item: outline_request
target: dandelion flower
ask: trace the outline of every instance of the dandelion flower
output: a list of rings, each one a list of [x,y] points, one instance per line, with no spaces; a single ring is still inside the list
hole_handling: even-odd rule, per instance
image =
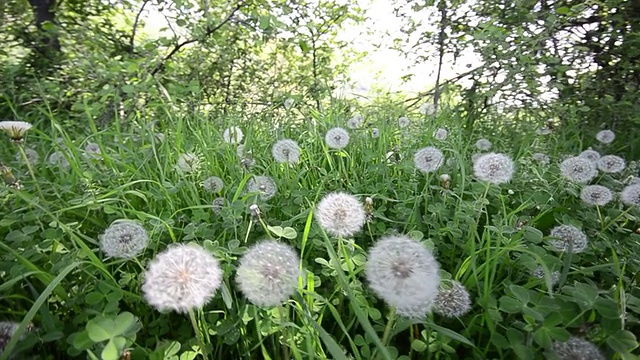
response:
[[[348,132],[342,128],[337,127],[329,130],[326,135],[325,138],[328,147],[334,149],[341,149],[347,146],[349,142],[350,138]]]
[[[542,266],[538,266],[532,273],[531,275],[535,278],[540,279],[544,279],[545,275],[544,269]],[[561,275],[559,271],[555,271],[550,274],[551,285],[554,286],[559,280]]]
[[[271,307],[280,305],[288,299],[296,290],[300,273],[300,258],[292,247],[274,240],[268,240],[259,243],[249,248],[240,260],[236,276],[236,280],[242,292],[250,302],[259,307]]]
[[[597,163],[601,156],[597,151],[591,149],[587,149],[579,154],[578,156],[581,158],[585,158],[594,163]]]
[[[540,153],[534,153],[532,156],[533,160],[537,161],[538,162],[543,165],[548,165],[550,162],[550,158],[546,154]]]
[[[371,134],[372,138],[378,138],[380,136],[380,132],[378,128],[374,128],[371,130]]]
[[[191,153],[185,153],[180,155],[177,161],[176,166],[179,170],[185,173],[190,173],[195,171],[198,169],[200,162],[198,158],[195,154]]]
[[[288,110],[292,108],[295,102],[295,100],[291,98],[287,98],[284,102],[284,106],[286,110]]]
[[[223,139],[226,143],[233,144],[237,144],[241,143],[244,137],[242,130],[238,127],[233,126],[235,127],[230,127],[224,130],[223,135]]]
[[[56,166],[56,165],[61,167],[62,168],[67,168],[71,165],[70,164],[67,158],[64,153],[60,151],[56,151],[49,156],[48,160],[49,164]]]
[[[560,170],[563,176],[568,179],[577,183],[588,183],[596,177],[598,173],[595,164],[589,160],[584,158],[576,157],[569,157],[560,164]]]
[[[362,115],[361,114],[357,114],[348,120],[346,124],[348,128],[352,129],[356,129],[361,127],[364,123],[364,119]]]
[[[96,143],[88,143],[85,147],[85,155],[91,158],[96,159],[100,158],[102,153],[101,152],[100,146]]]
[[[18,329],[21,324],[16,322],[10,321],[0,321],[0,355],[1,357],[6,346],[14,335]],[[27,331],[31,331],[34,325],[30,324],[27,328]],[[23,340],[27,335],[23,333],[19,340]]]
[[[599,185],[590,185],[584,187],[581,192],[580,197],[583,202],[589,205],[602,206],[606,205],[613,200],[613,194],[611,190],[603,186]]]
[[[617,173],[622,171],[626,168],[626,163],[624,159],[618,156],[614,155],[605,155],[600,158],[597,163],[597,168],[606,173]]]
[[[271,177],[265,176],[255,176],[247,182],[247,188],[248,192],[260,192],[260,200],[266,201],[274,197],[277,191],[277,186],[275,182]]]
[[[605,358],[595,344],[581,338],[575,337],[570,337],[568,341],[564,342],[555,342],[553,345],[553,349],[560,360],[572,360],[576,359],[583,360],[604,360]]]
[[[382,238],[370,249],[365,269],[366,278],[372,290],[390,306],[394,307],[399,315],[414,318],[422,318],[430,311],[438,292],[438,286],[440,282],[439,271],[439,265],[430,251],[421,244],[405,235],[393,235]]]
[[[433,147],[425,147],[417,151],[414,156],[414,161],[415,167],[419,170],[424,173],[434,172],[440,168],[444,162],[444,156],[442,152],[438,149]]]
[[[403,117],[398,118],[398,120],[397,120],[399,128],[405,128],[409,126],[410,125],[410,121],[408,118],[403,116]]]
[[[514,166],[512,160],[506,155],[498,153],[488,153],[478,158],[474,164],[473,168],[475,176],[480,180],[495,184],[499,184],[507,182],[512,178],[514,171]]]
[[[300,154],[301,153],[300,148],[296,142],[292,140],[288,139],[284,139],[277,142],[273,145],[272,150],[272,154],[274,158],[277,162],[282,163],[295,164],[299,162]]]
[[[640,184],[640,177],[633,176],[628,180],[627,184],[630,185]]]
[[[212,203],[211,209],[214,214],[219,214],[223,208],[227,205],[227,201],[226,198],[222,197],[217,197],[219,198],[214,199]]]
[[[610,130],[602,130],[596,134],[596,138],[600,143],[605,144],[609,144],[613,142],[616,136],[614,132]]]
[[[447,286],[439,285],[437,295],[434,301],[433,307],[433,311],[443,316],[452,318],[461,316],[467,313],[471,308],[471,301],[470,296],[466,288],[459,281],[453,281]]]
[[[620,197],[621,201],[625,204],[629,206],[633,206],[640,207],[640,183],[636,184],[632,184],[625,187],[622,191]]]
[[[205,179],[203,183],[203,187],[207,192],[212,193],[218,193],[223,189],[224,185],[224,184],[223,180],[219,177],[215,176],[208,177],[210,178]]]
[[[420,106],[419,111],[422,115],[433,115],[435,112],[435,106],[431,103],[424,103]]]
[[[475,144],[476,148],[481,151],[486,151],[492,148],[492,144],[488,139],[482,138],[483,139],[479,139]]]
[[[32,128],[32,124],[22,121],[0,121],[0,130],[4,131],[9,136],[12,141],[19,143],[23,141],[26,131]]]
[[[99,238],[101,249],[108,257],[129,259],[138,255],[147,245],[149,239],[145,228],[133,221],[122,219],[113,222]]]
[[[143,276],[144,280],[142,287],[143,296],[148,303],[159,311],[172,310],[181,313],[186,313],[190,310],[201,308],[211,300],[220,286],[223,274],[218,261],[209,252],[197,245],[178,244],[170,247],[155,257],[150,263]]]
[[[344,237],[350,236],[360,231],[366,220],[366,215],[363,206],[357,198],[352,195],[341,192],[328,193],[318,204],[315,214],[316,219],[322,228],[330,235]]]
[[[39,159],[39,155],[37,151],[33,149],[29,148],[24,148],[24,150],[27,160],[31,163],[37,163]],[[18,161],[22,161],[22,155],[19,151],[16,155],[16,160]]]
[[[448,136],[448,132],[447,130],[443,128],[440,128],[436,130],[433,135],[435,139],[440,140],[446,140],[446,139]]]
[[[588,242],[586,234],[579,229],[571,225],[560,225],[551,229],[550,236],[557,239],[551,241],[552,247],[557,251],[563,252],[571,250],[574,253],[581,253],[586,249]]]

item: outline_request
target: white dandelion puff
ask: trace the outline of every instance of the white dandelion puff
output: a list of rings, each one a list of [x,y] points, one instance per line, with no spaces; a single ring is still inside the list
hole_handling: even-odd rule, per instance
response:
[[[272,155],[275,160],[280,163],[295,164],[299,163],[301,151],[298,143],[292,140],[288,139],[284,139],[275,143],[272,148]]]
[[[438,288],[438,292],[434,301],[433,311],[443,316],[452,318],[462,316],[471,310],[471,299],[467,290],[464,285],[457,281],[450,281],[450,284],[440,284]]]
[[[204,190],[209,193],[219,193],[224,187],[224,181],[219,177],[215,176],[211,176],[204,180],[203,185]]]
[[[22,121],[0,121],[0,130],[4,131],[8,135],[12,141],[17,142],[22,142],[25,134],[28,130],[32,128],[32,124]]]
[[[266,240],[250,247],[240,260],[236,275],[236,280],[241,291],[250,302],[260,307],[271,307],[280,305],[288,299],[296,290],[300,273],[300,258],[292,247],[283,243],[273,240]]]
[[[346,126],[351,129],[355,129],[359,128],[363,125],[364,121],[364,117],[360,114],[356,114],[346,122]]]
[[[233,126],[235,127],[230,127],[224,130],[223,135],[223,139],[226,143],[233,144],[237,144],[241,143],[244,137],[244,135],[242,131],[239,127]]]
[[[568,341],[564,342],[555,342],[553,345],[553,349],[559,359],[560,360],[605,360],[605,358],[595,344],[581,338],[575,337],[570,337]]]
[[[439,265],[430,251],[420,243],[404,235],[382,237],[369,251],[368,258],[365,269],[366,278],[372,290],[390,306],[394,307],[399,315],[414,318],[422,318],[430,311],[438,292],[438,286],[440,282],[439,271]]]
[[[223,274],[218,261],[209,252],[197,245],[176,244],[170,247],[155,257],[150,263],[143,275],[144,281],[142,288],[143,296],[148,303],[159,311],[166,311],[171,310],[181,313],[186,313],[190,310],[202,308],[212,299],[221,284]]]
[[[552,133],[552,131],[550,128],[546,127],[542,127],[538,129],[537,128],[536,133],[537,135],[542,136],[548,135]]]
[[[542,165],[548,165],[550,162],[550,157],[543,153],[535,153],[533,154],[532,155],[532,159],[536,161]]]
[[[596,134],[596,140],[603,144],[609,144],[613,142],[616,136],[614,132],[610,130],[602,130]]]
[[[26,157],[29,162],[33,164],[38,162],[39,158],[39,155],[37,151],[31,148],[24,148],[24,150]],[[16,155],[16,160],[18,161],[22,161],[23,159],[22,155],[19,151]]]
[[[438,149],[433,147],[426,147],[418,150],[414,155],[414,164],[417,169],[424,173],[428,173],[433,172],[437,170],[441,167],[444,162],[444,156],[442,152]]]
[[[606,173],[617,173],[622,171],[626,168],[626,163],[624,159],[618,156],[614,155],[605,155],[600,158],[597,162],[597,168]]]
[[[371,130],[371,134],[372,138],[378,138],[380,136],[380,132],[378,128],[374,128]]]
[[[199,168],[200,162],[199,158],[195,154],[191,153],[184,153],[179,156],[176,164],[176,168],[180,171],[184,173],[190,173],[195,172]]]
[[[545,272],[543,267],[542,266],[538,266],[534,270],[531,275],[535,278],[540,279],[544,279],[545,275]],[[556,285],[559,280],[561,275],[559,271],[555,271],[550,274],[551,285],[553,286]]]
[[[571,225],[560,225],[551,229],[550,236],[556,239],[550,242],[553,248],[557,251],[561,252],[570,251],[573,253],[581,253],[587,248],[588,242],[586,234],[579,229]]]
[[[448,132],[447,130],[443,128],[440,128],[436,130],[433,135],[435,139],[440,140],[446,140],[448,136]]]
[[[223,208],[227,205],[227,201],[226,198],[222,197],[218,197],[212,201],[211,209],[214,214],[220,214]]]
[[[65,155],[66,154],[61,151],[56,151],[49,156],[48,160],[49,164],[56,166],[60,166],[62,168],[68,168],[70,165],[70,163]]]
[[[316,219],[322,228],[328,233],[333,236],[346,237],[350,236],[360,231],[366,220],[366,214],[362,204],[357,198],[352,195],[341,192],[334,192],[328,194],[318,203],[315,214]]]
[[[473,168],[475,176],[480,180],[495,184],[501,184],[510,181],[514,173],[514,165],[512,160],[507,155],[498,153],[488,153],[478,158],[475,162]]]
[[[423,115],[433,115],[435,112],[435,106],[431,103],[423,103],[419,108],[419,112]]]
[[[295,100],[291,98],[287,98],[284,102],[284,106],[286,110],[288,110],[292,108],[295,103]]]
[[[124,219],[120,219],[113,222],[99,238],[101,249],[108,257],[129,259],[133,258],[143,251],[147,245],[149,239],[147,232],[144,227],[134,221]]]
[[[259,192],[261,200],[265,201],[269,200],[274,197],[277,191],[277,186],[275,182],[271,177],[265,176],[255,176],[246,183],[248,192]]]
[[[601,157],[600,153],[596,151],[591,149],[587,149],[579,154],[578,157],[587,159],[592,162],[596,163]]]
[[[400,129],[401,128],[405,128],[409,126],[410,125],[410,121],[409,118],[403,116],[403,117],[398,118],[397,122]]]
[[[602,206],[606,205],[613,200],[613,192],[606,187],[599,185],[590,185],[584,187],[581,191],[580,197],[583,202],[589,205]]]
[[[348,145],[350,139],[349,134],[346,130],[342,128],[337,127],[331,129],[327,132],[325,137],[325,141],[328,147],[334,149],[342,149]]]
[[[482,138],[475,143],[476,148],[481,151],[487,151],[491,149],[492,145],[492,144],[488,139]]]
[[[102,154],[101,148],[100,148],[99,144],[95,143],[87,143],[84,150],[86,156],[93,159],[97,159],[101,158]]]
[[[636,184],[632,184],[625,187],[620,194],[620,198],[623,203],[629,206],[633,206],[640,207],[640,183]]]
[[[596,177],[598,173],[595,164],[589,160],[585,158],[575,157],[570,157],[560,163],[560,170],[563,176],[569,180],[578,183],[588,183]]]

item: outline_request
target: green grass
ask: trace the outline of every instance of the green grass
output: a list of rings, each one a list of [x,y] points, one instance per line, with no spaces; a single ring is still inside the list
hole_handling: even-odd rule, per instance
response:
[[[639,210],[624,206],[617,200],[602,208],[589,207],[579,202],[580,187],[560,177],[557,163],[563,154],[576,154],[590,145],[603,153],[616,153],[616,144],[606,148],[596,144],[592,134],[576,134],[575,128],[559,128],[549,136],[535,136],[536,123],[523,122],[508,128],[478,123],[473,133],[462,129],[466,120],[445,109],[436,117],[411,114],[411,127],[398,129],[395,110],[367,109],[365,121],[380,130],[380,138],[372,138],[367,127],[350,131],[351,141],[342,152],[328,149],[323,134],[332,126],[345,126],[347,115],[332,114],[324,117],[300,107],[291,113],[277,109],[265,116],[271,121],[260,121],[257,116],[210,117],[178,114],[163,104],[154,104],[156,128],[140,120],[99,130],[88,111],[85,131],[66,131],[64,124],[45,110],[46,121],[36,120],[24,144],[41,154],[31,173],[23,160],[16,160],[17,147],[2,134],[0,158],[23,184],[21,190],[0,186],[0,278],[0,319],[21,324],[2,356],[24,359],[117,358],[124,349],[135,359],[190,359],[205,351],[209,358],[319,359],[536,359],[551,356],[551,345],[577,335],[596,344],[607,358],[631,359],[639,355],[635,334],[640,333],[640,291],[638,287],[640,264]],[[441,278],[461,281],[472,295],[472,311],[456,320],[431,314],[423,322],[401,318],[389,323],[390,309],[368,289],[363,273],[368,250],[383,234],[405,233],[432,249],[441,266]],[[194,314],[195,327],[203,334],[204,350],[200,346],[189,317],[173,313],[161,314],[146,304],[139,291],[145,266],[157,253],[176,242],[197,242],[215,255],[224,270],[223,288],[205,308]],[[234,284],[234,268],[247,247],[262,239],[278,235],[267,227],[294,228],[295,237],[280,238],[301,253],[303,275],[296,294],[279,309],[261,309],[247,302]],[[337,240],[326,236],[312,217],[315,206],[325,193],[338,190],[373,199],[372,218],[354,238]],[[149,232],[151,241],[147,249],[133,261],[106,259],[99,249],[98,236],[116,219],[138,220]],[[482,136],[494,142],[492,151],[507,153],[516,162],[516,174],[511,182],[496,187],[475,180],[471,161],[475,141]],[[589,247],[585,252],[568,256],[549,247],[549,229],[560,224],[574,224],[589,235]],[[443,151],[448,161],[435,174],[423,175],[413,167],[413,153],[423,146],[435,146]],[[271,158],[271,145],[282,137],[296,140],[302,149],[301,163],[291,167],[278,164]],[[244,145],[255,161],[253,168],[243,168],[235,146],[222,142],[222,131],[228,126],[240,126],[245,134]],[[244,189],[251,175],[269,175],[278,183],[277,195],[266,203]],[[595,181],[619,193],[628,177],[639,172],[630,166],[623,174],[599,176]],[[201,163],[196,172],[183,174],[175,169],[178,157],[185,152],[197,153]],[[201,181],[215,174],[226,183],[220,194],[205,193]],[[97,330],[122,317],[128,319],[119,331],[105,329],[107,338],[95,335]],[[103,155],[98,159],[87,158],[82,151],[88,142],[98,143]],[[63,150],[70,167],[47,164],[49,154]],[[533,152],[544,152],[553,159],[548,167],[531,161]],[[211,202],[220,195],[229,201],[219,214],[211,211]],[[441,142],[431,135],[439,127],[447,127],[450,136]],[[263,215],[257,222],[248,209],[255,202]],[[545,275],[541,280],[530,275],[536,267],[543,266]],[[561,272],[559,284],[552,286],[551,272]],[[442,184],[438,176],[445,173],[452,177],[449,185]],[[154,136],[159,130],[166,135],[162,142]],[[35,330],[24,331],[32,320]]]

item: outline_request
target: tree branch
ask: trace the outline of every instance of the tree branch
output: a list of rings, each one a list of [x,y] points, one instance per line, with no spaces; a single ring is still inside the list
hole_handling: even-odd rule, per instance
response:
[[[240,1],[238,4],[225,19],[221,23],[210,29],[207,25],[207,30],[204,35],[200,38],[195,38],[187,40],[181,43],[176,44],[169,54],[165,56],[163,60],[159,63],[157,65],[151,73],[151,75],[154,75],[161,71],[168,60],[172,57],[185,46],[200,41],[216,32],[231,20],[237,11],[239,11],[244,4]]]
[[[134,48],[134,42],[138,25],[140,17],[146,5],[149,1],[150,0],[144,0],[144,1],[137,14],[133,25],[132,34],[130,40],[129,52],[133,54]]]

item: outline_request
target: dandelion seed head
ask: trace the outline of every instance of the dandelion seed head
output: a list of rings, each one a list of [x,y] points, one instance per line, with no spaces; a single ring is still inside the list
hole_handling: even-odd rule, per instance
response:
[[[61,151],[56,151],[49,156],[48,160],[49,164],[50,164],[54,166],[59,166],[62,168],[67,168],[71,165],[65,156],[65,154]]]
[[[398,120],[397,120],[399,128],[405,128],[409,126],[410,125],[410,121],[409,118],[403,116],[403,117],[398,118]]]
[[[255,176],[247,182],[247,188],[248,192],[259,192],[261,200],[265,201],[269,200],[274,197],[277,191],[277,186],[275,182],[271,177],[265,176]]]
[[[481,151],[487,151],[491,149],[492,145],[492,144],[488,139],[482,138],[475,143],[476,148]]]
[[[179,156],[176,164],[176,168],[180,171],[184,173],[191,173],[197,171],[200,165],[200,160],[195,154],[191,153],[184,153]]]
[[[435,112],[435,108],[434,104],[430,103],[424,103],[420,106],[419,111],[422,115],[433,115]]]
[[[475,176],[480,180],[495,184],[501,184],[510,181],[514,173],[514,167],[513,162],[507,155],[498,153],[489,153],[483,155],[476,160],[473,166]]]
[[[623,203],[629,206],[633,206],[640,207],[640,183],[636,184],[632,184],[625,187],[620,194],[620,198]]]
[[[596,151],[591,149],[587,149],[578,155],[580,158],[584,158],[594,163],[598,162],[601,156],[599,152]]]
[[[532,277],[539,279],[544,279],[545,274],[544,269],[542,266],[538,266],[532,273]],[[550,274],[551,282],[552,286],[556,285],[559,280],[561,275],[559,271],[555,271]]]
[[[626,163],[624,159],[618,156],[614,155],[605,155],[600,158],[597,162],[597,168],[606,173],[617,173],[622,171],[626,168]]]
[[[440,140],[446,140],[448,136],[448,132],[447,130],[443,128],[440,128],[436,130],[433,135],[435,139]]]
[[[580,195],[581,200],[585,203],[589,205],[599,206],[603,206],[607,204],[613,200],[613,192],[609,189],[603,186],[599,185],[588,185],[583,188]]]
[[[555,342],[553,345],[553,349],[560,360],[604,360],[605,358],[595,344],[581,338],[575,337],[571,337],[567,342]]]
[[[272,148],[272,153],[274,160],[280,163],[295,164],[299,162],[301,151],[298,143],[292,140],[288,139],[284,139],[275,143]]]
[[[96,159],[100,158],[102,154],[100,147],[97,143],[87,143],[84,150],[85,151],[85,155],[91,158]]]
[[[579,229],[571,225],[560,225],[551,229],[550,236],[557,239],[550,242],[553,248],[557,251],[562,252],[569,251],[572,246],[572,253],[581,253],[587,248],[588,240],[586,234]]]
[[[133,258],[142,252],[146,248],[149,238],[147,232],[144,227],[134,221],[124,219],[120,219],[113,222],[99,238],[101,250],[110,258],[119,258],[128,259]]]
[[[215,176],[211,176],[204,180],[203,185],[203,187],[207,193],[219,193],[224,187],[224,181],[219,177]]]
[[[371,130],[371,134],[372,138],[378,138],[380,136],[380,132],[378,128],[374,128]]]
[[[395,307],[398,315],[414,318],[423,318],[430,310],[436,298],[440,281],[439,272],[439,265],[430,251],[420,243],[404,235],[384,236],[370,249],[365,269],[365,275],[372,290],[390,306]]]
[[[360,231],[366,220],[366,215],[362,204],[355,196],[341,192],[333,192],[324,196],[322,200],[318,203],[315,214],[316,219],[321,227],[329,234],[333,236],[346,237],[350,236]]]
[[[540,153],[534,153],[532,156],[533,160],[537,161],[538,162],[543,165],[548,165],[550,162],[550,158],[546,154]]]
[[[266,240],[250,247],[240,260],[236,275],[236,280],[240,289],[247,299],[256,306],[265,307],[271,307],[280,305],[288,299],[296,290],[300,273],[300,258],[294,249],[290,246],[274,240]]]
[[[337,127],[331,129],[327,132],[325,137],[325,141],[328,147],[334,149],[341,149],[347,146],[349,142],[350,138],[349,134],[346,130],[342,128]]]
[[[596,138],[600,143],[605,144],[609,144],[613,142],[616,136],[614,132],[610,130],[602,130],[596,134]]]
[[[363,125],[364,121],[364,117],[360,114],[356,114],[346,122],[346,126],[351,129],[355,129],[359,128]]]
[[[536,133],[537,135],[542,136],[548,135],[552,133],[552,131],[550,128],[546,127],[542,127],[538,129],[537,128]]]
[[[214,214],[220,214],[223,208],[227,205],[227,201],[226,198],[222,197],[217,197],[219,198],[214,199],[211,206],[211,209]]]
[[[584,158],[576,157],[569,157],[563,161],[560,165],[560,170],[562,175],[569,180],[578,183],[588,183],[596,177],[598,173],[595,164],[589,160]]]
[[[414,156],[414,161],[415,167],[419,170],[424,173],[428,173],[433,172],[437,170],[441,167],[444,162],[444,156],[442,152],[438,149],[433,147],[427,147],[419,149]]]
[[[39,159],[39,155],[37,151],[31,148],[24,148],[24,150],[27,160],[32,164],[37,163]],[[16,155],[16,160],[18,161],[22,161],[23,159],[22,155],[19,151]]]
[[[159,311],[171,310],[180,313],[185,313],[192,309],[200,309],[211,300],[220,286],[223,274],[218,261],[209,252],[197,245],[175,244],[156,256],[150,263],[143,276],[144,280],[142,287],[143,296],[148,303]]]
[[[233,144],[237,144],[241,143],[244,137],[244,135],[242,131],[239,127],[235,126],[228,128],[224,130],[223,135],[223,139],[226,143]]]
[[[288,110],[292,108],[295,103],[295,100],[291,98],[287,98],[284,102],[284,108]]]
[[[466,288],[459,281],[451,281],[450,284],[440,284],[438,287],[438,291],[435,300],[434,299],[433,311],[443,316],[452,318],[462,316],[471,310],[471,301],[470,296]]]

